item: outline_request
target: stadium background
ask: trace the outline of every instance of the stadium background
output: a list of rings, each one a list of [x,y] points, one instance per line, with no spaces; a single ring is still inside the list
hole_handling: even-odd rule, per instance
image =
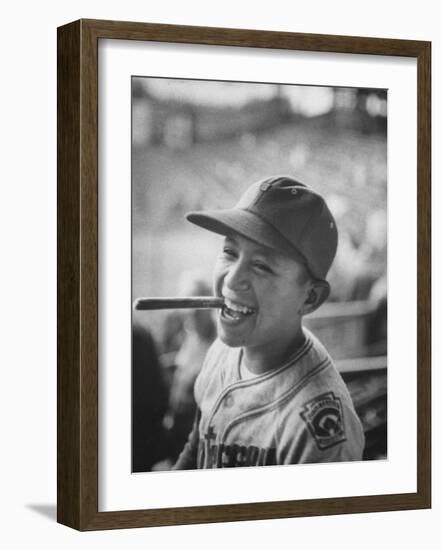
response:
[[[366,460],[387,457],[387,298],[386,293],[387,259],[387,94],[386,90],[302,86],[275,84],[200,81],[142,77],[132,77],[132,297],[210,294],[211,271],[221,242],[218,236],[199,230],[184,220],[186,212],[205,208],[230,207],[250,184],[269,175],[288,174],[313,187],[325,196],[337,221],[339,232],[338,254],[329,276],[332,288],[329,302],[304,322],[327,346],[348,385],[366,432]],[[145,330],[134,336],[133,345],[143,347],[145,358],[133,371],[133,464],[136,471],[169,468],[183,444],[191,423],[193,408],[191,390],[205,347],[213,338],[211,313],[158,312],[134,312],[134,325]],[[149,379],[149,363],[157,366],[158,374]],[[188,345],[189,332],[202,345]],[[134,365],[141,355],[135,351]]]

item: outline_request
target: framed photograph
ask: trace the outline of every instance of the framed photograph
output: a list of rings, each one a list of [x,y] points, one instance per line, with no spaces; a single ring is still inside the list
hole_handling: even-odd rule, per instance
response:
[[[431,504],[430,264],[431,50],[430,42],[92,20],[80,20],[58,28],[58,522],[80,530],[91,530],[429,508]]]

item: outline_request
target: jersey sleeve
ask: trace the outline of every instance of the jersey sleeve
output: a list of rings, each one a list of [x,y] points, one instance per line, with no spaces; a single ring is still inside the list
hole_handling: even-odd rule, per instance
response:
[[[283,464],[335,462],[357,461],[362,460],[365,440],[361,423],[352,406],[335,393],[330,391],[322,394],[312,399],[299,408],[293,410],[280,427],[280,432],[278,450],[278,463]]]

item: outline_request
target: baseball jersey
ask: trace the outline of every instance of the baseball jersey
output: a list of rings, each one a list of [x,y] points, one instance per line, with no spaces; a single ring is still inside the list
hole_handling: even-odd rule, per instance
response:
[[[187,446],[177,462],[176,469],[195,468],[211,468],[361,460],[364,446],[364,436],[362,427],[345,384],[324,347],[315,336],[305,329],[305,343],[289,359],[286,363],[263,374],[244,378],[241,374],[242,348],[230,348],[217,339],[211,347],[195,384],[195,397],[200,412]]]

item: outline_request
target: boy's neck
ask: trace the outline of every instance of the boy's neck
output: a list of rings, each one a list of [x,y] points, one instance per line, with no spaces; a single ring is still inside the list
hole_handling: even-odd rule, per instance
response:
[[[285,349],[274,351],[266,347],[261,348],[259,347],[243,348],[243,352],[242,361],[249,371],[257,375],[263,374],[271,370],[275,370],[284,364],[305,343],[306,338],[301,326],[298,333]]]

